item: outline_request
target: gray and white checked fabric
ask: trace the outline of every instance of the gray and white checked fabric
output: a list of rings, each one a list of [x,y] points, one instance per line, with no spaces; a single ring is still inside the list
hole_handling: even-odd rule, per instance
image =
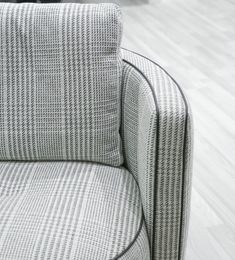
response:
[[[120,53],[120,45],[122,28],[120,10],[115,4],[86,5],[74,4],[34,4],[28,3],[22,4],[0,3],[0,10],[0,148],[0,160],[72,160],[93,161],[116,166],[122,164],[121,143],[119,134],[120,120],[120,94],[122,63]]]
[[[102,260],[109,259],[136,260],[140,259],[150,260],[150,252],[147,234],[143,219],[141,203],[138,187],[133,177],[126,169],[113,167],[92,163],[64,162],[0,162],[0,260],[7,260],[59,259],[80,260]]]
[[[150,251],[147,232],[145,226],[142,226],[142,228],[137,238],[130,248],[121,256],[116,259],[120,260],[150,260]]]
[[[191,185],[192,154],[192,120],[190,110],[183,94],[174,80],[160,67],[144,57],[138,55],[127,50],[123,50],[123,57],[124,61],[123,76],[122,113],[122,135],[124,148],[125,164],[128,169],[135,177],[139,185],[145,218],[151,246],[152,260],[180,260],[184,258],[184,254],[187,235]]]

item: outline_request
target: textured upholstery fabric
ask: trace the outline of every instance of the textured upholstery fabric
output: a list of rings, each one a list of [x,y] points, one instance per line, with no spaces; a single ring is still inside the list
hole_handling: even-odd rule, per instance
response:
[[[150,252],[146,230],[142,216],[142,210],[138,186],[130,173],[123,168],[118,168],[91,163],[63,162],[0,162],[0,259],[30,260],[35,259],[54,259],[99,260],[112,259],[135,260],[142,259],[149,260]]]
[[[159,66],[146,58],[123,49],[124,69],[123,67],[122,134],[126,162],[126,166],[135,177],[139,184],[145,218],[151,246],[152,260],[161,260],[165,259],[174,260],[184,259],[184,255],[187,233],[191,184],[192,121],[191,116],[190,109],[182,92],[176,82]]]
[[[110,4],[91,5],[69,4],[19,4],[1,3],[0,8],[0,144],[0,160],[71,160],[94,161],[116,166],[122,163],[119,131],[120,123],[120,92],[122,64],[120,55],[121,27],[120,11],[116,5]]]
[[[147,232],[145,226],[143,226],[137,238],[133,244],[123,254],[116,258],[119,260],[150,260],[150,252],[148,238]]]

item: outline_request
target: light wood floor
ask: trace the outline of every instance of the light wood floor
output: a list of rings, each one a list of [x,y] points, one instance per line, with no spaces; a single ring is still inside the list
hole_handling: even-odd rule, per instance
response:
[[[195,133],[195,151],[193,184],[191,218],[187,254],[186,260],[227,260],[235,259],[235,0],[152,0],[149,5],[123,6],[124,18],[124,35],[123,46],[144,54],[160,63],[171,73],[185,91],[190,101],[194,115]]]

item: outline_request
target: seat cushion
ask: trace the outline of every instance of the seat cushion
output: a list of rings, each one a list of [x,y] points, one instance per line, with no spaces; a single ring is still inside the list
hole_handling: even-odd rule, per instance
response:
[[[122,259],[149,260],[149,245],[142,213],[141,201],[137,184],[131,174],[123,168],[118,168],[91,163],[63,162],[0,162],[0,259],[22,260],[43,259],[74,259],[89,260]]]
[[[122,65],[120,51],[120,46],[122,26],[119,8],[113,4],[96,4],[84,5],[71,3],[65,4],[38,4],[26,3],[22,4],[0,3],[0,144],[0,160],[74,160],[98,162],[115,166],[121,165],[123,158],[121,152],[121,143],[119,134],[120,122],[120,93]]]

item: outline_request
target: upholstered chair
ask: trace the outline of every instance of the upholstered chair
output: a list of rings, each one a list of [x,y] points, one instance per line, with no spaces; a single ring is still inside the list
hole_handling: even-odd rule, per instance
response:
[[[186,242],[190,201],[192,152],[192,120],[189,105],[180,87],[169,74],[154,61],[126,49],[121,49],[122,25],[120,8],[113,4],[38,4],[26,3],[22,4],[0,3],[0,260],[104,260],[108,259],[143,260],[182,260],[184,256]]]

